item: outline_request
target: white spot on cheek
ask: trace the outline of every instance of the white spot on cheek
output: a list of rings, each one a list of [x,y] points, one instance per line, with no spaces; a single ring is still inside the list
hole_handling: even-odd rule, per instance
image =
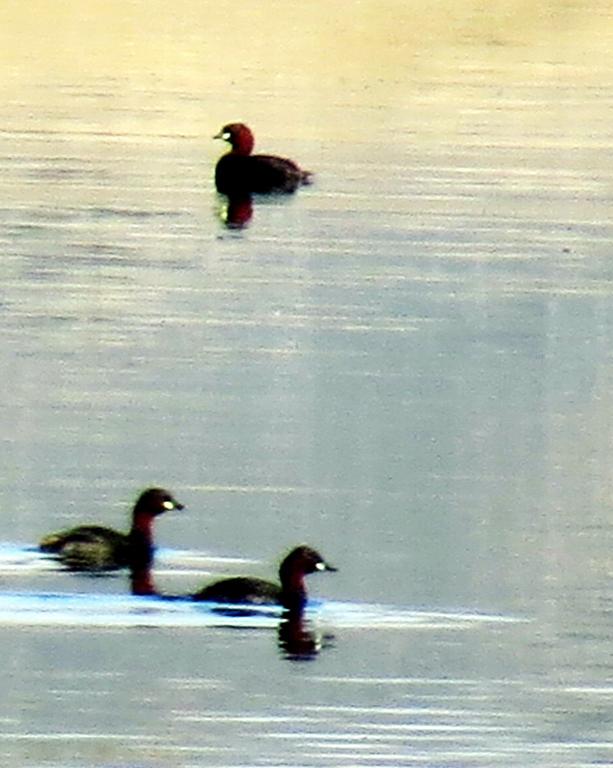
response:
[[[167,500],[165,501],[164,501],[162,505],[164,509],[169,511],[174,509],[176,505],[172,502]]]
[[[323,571],[326,570],[326,565],[324,562],[320,561],[316,564],[315,568],[319,571]]]

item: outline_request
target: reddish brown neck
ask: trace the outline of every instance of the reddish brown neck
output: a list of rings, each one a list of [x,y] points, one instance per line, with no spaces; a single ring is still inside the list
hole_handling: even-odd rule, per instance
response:
[[[153,522],[154,518],[148,513],[135,511],[132,524],[132,533],[138,532],[141,539],[150,543],[152,541],[153,527]]]
[[[285,607],[290,608],[301,608],[306,601],[306,592],[305,575],[301,568],[289,567],[285,563],[280,569],[280,578],[282,590],[282,602]]]
[[[145,595],[156,595],[157,593],[153,582],[151,569],[148,567],[135,569],[131,570],[131,593],[134,595],[144,596]]]
[[[153,560],[154,549],[153,542],[153,518],[148,514],[135,512],[132,527],[129,536],[129,562],[134,574],[137,574],[137,581],[144,582],[146,575],[151,567]],[[142,592],[143,595],[148,592]]]
[[[306,590],[304,575],[302,572],[290,571],[289,573],[285,574],[282,583],[283,590],[295,593],[304,593]]]
[[[306,587],[303,574],[294,572],[286,575],[282,582],[281,604],[292,613],[301,613],[307,601]]]
[[[153,528],[154,518],[150,513],[136,509],[133,515],[132,527],[130,533],[131,557],[131,590],[133,595],[153,595],[157,593],[153,584],[151,566],[153,558]]]
[[[238,130],[233,134],[231,143],[232,147],[232,154],[247,156],[251,154],[254,146],[254,141],[253,136],[249,130],[244,128]]]

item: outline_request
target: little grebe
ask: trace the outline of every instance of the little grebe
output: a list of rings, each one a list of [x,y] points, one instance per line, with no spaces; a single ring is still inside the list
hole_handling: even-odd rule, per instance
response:
[[[293,193],[300,185],[310,184],[311,172],[302,170],[297,164],[288,159],[271,155],[251,155],[254,145],[254,138],[250,129],[244,123],[232,123],[224,126],[214,138],[224,139],[230,143],[231,151],[220,158],[215,168],[215,181],[218,192],[231,196],[259,193],[271,193],[276,192]]]
[[[307,601],[307,593],[304,576],[319,571],[336,571],[337,569],[325,561],[319,553],[310,547],[303,545],[292,550],[283,560],[279,569],[280,585],[259,578],[237,577],[220,580],[207,586],[192,596],[195,601],[211,601],[220,603],[279,604],[290,610],[302,610]]]
[[[153,555],[153,520],[159,515],[171,510],[180,510],[184,507],[167,491],[161,488],[148,488],[138,498],[132,511],[132,525],[130,531],[126,534],[107,527],[96,525],[83,525],[47,535],[39,542],[39,547],[42,552],[54,554],[66,568],[76,571],[103,571],[114,570],[140,563]]]

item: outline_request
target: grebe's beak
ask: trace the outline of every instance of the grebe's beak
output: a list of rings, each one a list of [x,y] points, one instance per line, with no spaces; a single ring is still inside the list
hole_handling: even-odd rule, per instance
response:
[[[215,139],[219,139],[227,141],[230,139],[230,133],[226,131],[225,133],[223,130],[218,133],[211,138]]]
[[[330,564],[322,560],[317,563],[315,567],[317,571],[325,571],[336,572],[338,569]]]

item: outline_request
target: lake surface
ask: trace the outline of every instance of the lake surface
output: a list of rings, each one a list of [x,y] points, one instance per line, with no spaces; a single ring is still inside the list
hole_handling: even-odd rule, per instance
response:
[[[613,119],[613,10],[608,2],[465,2],[231,3],[59,1],[3,4],[0,13],[0,312],[2,327],[0,618],[0,756],[6,768],[158,768],[164,766],[387,766],[555,768],[613,765]],[[302,626],[287,626],[277,611],[230,615],[180,602],[130,597],[126,575],[98,578],[67,575],[28,549],[47,531],[90,519],[124,528],[136,493],[150,485],[166,485],[187,508],[158,521],[158,588],[168,594],[188,593],[218,573],[273,575],[282,553],[301,541],[317,547],[340,571],[309,578],[314,602]],[[224,148],[210,137],[234,119],[252,125],[258,150],[290,156],[315,173],[315,184],[288,198],[256,199],[245,227],[228,226],[226,204],[213,190],[213,166]]]

